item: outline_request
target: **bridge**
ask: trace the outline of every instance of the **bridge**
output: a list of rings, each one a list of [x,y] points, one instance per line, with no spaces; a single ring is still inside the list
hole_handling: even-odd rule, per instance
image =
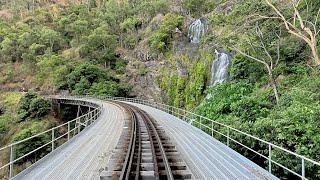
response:
[[[320,168],[320,163],[300,155],[229,126],[185,110],[159,103],[130,98],[74,97],[50,96],[54,106],[58,111],[61,104],[74,105],[78,106],[78,110],[85,108],[85,113],[81,115],[79,110],[75,119],[48,130],[25,139],[0,148],[0,156],[7,157],[7,163],[0,165],[0,175],[4,175],[1,179],[132,179],[255,179],[279,179],[273,173],[276,167],[301,179],[309,179],[306,167]],[[16,156],[15,149],[45,135],[51,138],[46,143],[38,145],[32,150]],[[280,152],[284,156],[291,156],[298,159],[296,166],[301,169],[290,169],[290,165],[282,164],[272,155],[275,151]],[[264,160],[261,166],[251,161],[231,148],[238,149],[244,149]],[[236,133],[248,141],[254,141],[260,144],[261,149],[256,149],[236,138]],[[20,163],[25,159],[30,159],[30,155],[34,159],[28,163]],[[218,141],[215,137],[224,138],[223,142]]]

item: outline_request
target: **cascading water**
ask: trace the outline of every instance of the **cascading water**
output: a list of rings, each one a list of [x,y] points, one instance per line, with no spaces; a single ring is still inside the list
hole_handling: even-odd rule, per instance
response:
[[[221,53],[216,50],[215,51],[216,57],[213,63],[212,64],[211,71],[211,75],[210,86],[214,86],[218,84],[222,83],[228,80],[229,76],[229,68],[231,64],[231,56],[228,54],[224,52],[221,52]],[[209,93],[208,95],[207,93],[206,99],[209,99],[213,97],[213,95]]]
[[[205,19],[201,18],[202,19],[198,19],[191,24],[189,28],[188,34],[189,40],[190,38],[191,43],[195,43],[196,44],[200,42],[201,36],[202,38],[205,34],[207,30],[207,23]]]
[[[216,58],[212,65],[211,70],[211,80],[210,85],[213,86],[220,83],[225,82],[229,77],[229,68],[231,64],[231,58],[229,54],[222,52],[220,53],[216,50],[215,49]]]

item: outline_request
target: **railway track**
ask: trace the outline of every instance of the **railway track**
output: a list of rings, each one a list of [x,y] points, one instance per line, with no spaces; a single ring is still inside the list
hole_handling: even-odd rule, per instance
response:
[[[165,133],[161,126],[157,125],[155,121],[145,112],[138,108],[121,102],[114,102],[124,108],[130,118],[125,120],[124,130],[107,166],[106,169],[102,170],[100,174],[100,179],[104,180],[117,179],[125,180],[128,179],[154,179],[158,180],[167,179],[171,180],[174,179],[190,179],[192,178],[191,174],[176,148],[170,141],[170,138]]]

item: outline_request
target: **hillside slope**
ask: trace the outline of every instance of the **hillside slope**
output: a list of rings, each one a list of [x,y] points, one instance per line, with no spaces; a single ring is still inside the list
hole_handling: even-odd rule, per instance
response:
[[[299,5],[291,6],[297,1],[271,1],[275,4],[268,4],[269,0],[260,1],[252,0],[142,0],[138,1],[116,0],[90,0],[82,3],[78,1],[43,1],[33,4],[27,1],[16,1],[1,4],[0,21],[0,89],[4,91],[25,91],[32,89],[45,94],[59,93],[82,94],[105,96],[132,96],[161,102],[195,111],[201,114],[255,135],[291,150],[314,159],[319,159],[320,143],[320,91],[319,57],[318,57],[320,36],[316,32],[320,25],[319,12],[320,2],[309,0],[300,1]],[[307,169],[313,179],[320,178],[320,170],[308,165]],[[300,167],[294,165],[297,160],[287,158],[278,161],[288,164],[292,164],[292,168],[300,171]],[[266,166],[266,162],[246,151],[242,153],[261,164]],[[275,168],[275,173],[284,178],[295,178],[290,174]],[[252,143],[249,146],[260,147],[260,144]]]

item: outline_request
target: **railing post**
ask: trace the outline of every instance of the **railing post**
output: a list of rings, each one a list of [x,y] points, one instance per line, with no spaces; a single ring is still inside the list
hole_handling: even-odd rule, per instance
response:
[[[227,131],[227,146],[229,146],[230,140],[230,128],[228,126]]]
[[[78,106],[77,115],[77,119],[80,115],[80,112],[81,108],[79,104]]]
[[[54,142],[55,138],[54,129],[52,129],[52,139],[51,143],[52,147],[52,152],[54,149]]]
[[[306,179],[305,178],[305,162],[303,156],[301,160],[302,160],[302,180]]]
[[[86,128],[87,125],[88,127],[88,122],[90,118],[90,113],[86,115],[85,118],[85,124],[84,122]]]
[[[68,142],[70,139],[70,121],[68,121],[68,133],[67,131]]]
[[[78,133],[79,135],[80,131],[80,127],[81,128],[80,124],[81,122],[81,118],[79,118],[77,123]]]
[[[96,110],[95,109],[92,113],[90,120],[90,126],[92,124],[94,119],[96,119],[96,115],[95,114]]]
[[[213,131],[214,133],[213,128],[213,121],[211,121],[211,135],[213,138]]]
[[[13,164],[14,158],[14,145],[11,145],[10,148],[10,158],[9,173],[9,179],[12,179],[13,175],[14,176],[13,172],[13,168],[14,162]]]
[[[201,131],[203,126],[202,125],[202,117],[200,115],[200,129]]]
[[[272,161],[271,163],[272,157],[271,159],[272,155],[272,151],[271,144],[269,144],[269,159],[268,157],[269,165],[269,171],[271,174],[272,170],[272,163],[271,165]]]

